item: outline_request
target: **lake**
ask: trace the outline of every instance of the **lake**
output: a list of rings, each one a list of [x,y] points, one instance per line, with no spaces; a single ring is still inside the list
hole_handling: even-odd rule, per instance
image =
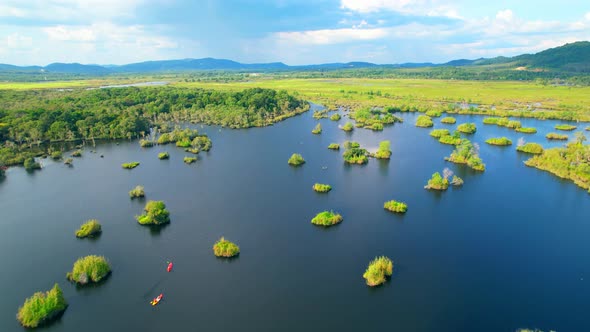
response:
[[[213,149],[208,153],[201,153],[195,165],[185,165],[181,159],[188,154],[172,145],[141,149],[137,141],[99,144],[93,154],[88,147],[72,168],[45,159],[43,170],[30,175],[21,168],[11,168],[0,186],[0,261],[6,272],[1,274],[0,331],[24,331],[15,318],[18,307],[36,291],[49,289],[58,281],[70,305],[61,319],[41,331],[377,331],[513,331],[523,327],[560,331],[590,331],[590,264],[590,196],[585,190],[552,175],[523,165],[529,155],[515,152],[517,138],[557,147],[564,142],[547,142],[544,136],[558,122],[521,119],[523,126],[537,127],[538,133],[530,136],[497,126],[483,125],[481,116],[457,116],[458,122],[476,122],[479,131],[469,138],[479,144],[487,169],[483,174],[443,160],[454,149],[427,135],[430,130],[413,126],[418,114],[401,114],[405,122],[375,132],[358,128],[348,134],[337,128],[348,120],[321,119],[323,134],[310,134],[317,121],[309,112],[269,127],[238,130],[193,126],[213,138]],[[91,254],[105,255],[111,262],[113,274],[99,286],[78,289],[64,278],[77,258]],[[354,140],[373,152],[384,139],[390,139],[393,153],[390,161],[370,160],[367,166],[344,165],[341,152],[328,150],[328,144]],[[164,200],[171,213],[171,224],[157,231],[139,225],[133,217],[141,213],[145,201],[129,200],[128,191],[137,185],[145,186],[147,199]],[[382,287],[368,288],[362,276],[370,260],[381,254],[394,260],[394,276]],[[440,193],[423,189],[431,174],[448,167],[465,180],[465,186]],[[222,235],[242,248],[238,259],[220,260],[213,256],[212,246]],[[96,240],[76,240],[74,230],[91,217],[101,221],[104,233]],[[311,224],[310,219],[322,210],[335,210],[345,218],[341,224],[324,230]],[[408,203],[406,215],[395,215],[383,209],[383,202],[394,199]],[[512,147],[489,146],[484,140],[503,135],[513,139]],[[286,165],[291,153],[301,153],[307,162],[300,169]],[[326,195],[312,192],[314,182],[332,184],[333,190]],[[122,162],[138,161],[142,164],[132,171],[121,169]],[[149,301],[162,292],[165,297],[157,307],[149,306]],[[157,153],[168,150],[171,160],[158,160]],[[174,261],[174,271],[166,274],[166,260]],[[435,128],[456,128],[435,119]]]

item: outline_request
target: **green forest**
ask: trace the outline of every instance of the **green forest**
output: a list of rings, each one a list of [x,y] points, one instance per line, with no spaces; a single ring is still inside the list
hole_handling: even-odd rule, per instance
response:
[[[284,91],[258,88],[246,89],[242,91],[218,91],[201,89],[172,87],[158,88],[130,88],[79,90],[34,90],[24,91],[4,90],[0,91],[1,106],[0,113],[0,166],[22,164],[27,156],[36,155],[46,152],[41,148],[44,143],[104,139],[129,139],[143,137],[150,134],[150,128],[157,128],[161,133],[171,129],[170,123],[186,121],[194,123],[214,124],[234,128],[244,128],[265,126],[306,111],[309,107],[309,103]]]

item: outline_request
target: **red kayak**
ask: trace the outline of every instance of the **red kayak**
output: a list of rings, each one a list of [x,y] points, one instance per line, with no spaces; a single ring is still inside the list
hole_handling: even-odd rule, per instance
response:
[[[173,263],[171,262],[170,261],[167,267],[167,272],[171,272],[171,271],[173,267]]]
[[[159,296],[155,298],[150,302],[152,306],[154,306],[158,304],[161,300],[163,298],[163,294],[160,294]]]

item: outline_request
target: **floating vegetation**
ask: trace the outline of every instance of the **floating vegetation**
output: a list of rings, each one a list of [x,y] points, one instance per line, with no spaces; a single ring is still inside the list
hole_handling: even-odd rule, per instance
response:
[[[312,134],[321,134],[322,130],[321,124],[319,122],[314,128],[312,131]]]
[[[353,123],[348,122],[344,124],[341,128],[343,130],[347,132],[351,132],[354,128],[355,127],[351,124]]]
[[[334,211],[325,211],[318,213],[311,221],[312,224],[327,227],[335,225],[341,222],[342,222],[343,219],[341,215],[333,212]]]
[[[168,209],[166,211],[166,206],[163,201],[150,201],[145,204],[144,210],[144,214],[135,217],[139,224],[146,225],[160,225],[165,224],[170,222],[169,213]]]
[[[62,157],[62,152],[60,151],[53,151],[52,153],[51,151],[50,157],[54,160],[60,160]]]
[[[183,162],[187,164],[191,164],[197,161],[197,158],[196,157],[192,157],[186,156],[183,158]]]
[[[341,119],[341,115],[337,113],[334,114],[330,116],[330,120],[335,121],[339,121]]]
[[[453,117],[445,117],[441,119],[441,123],[448,124],[454,124],[456,123],[456,119]]]
[[[328,147],[328,149],[334,150],[338,150],[340,149],[340,145],[337,143],[331,143]]]
[[[446,136],[450,135],[450,131],[447,129],[434,129],[428,134],[431,136],[437,138],[441,138],[442,136]]]
[[[18,309],[17,318],[21,325],[27,328],[35,328],[49,323],[55,319],[61,316],[66,309],[68,305],[58,284],[56,283],[51,290],[44,293],[42,292],[36,292],[30,297],[26,299],[24,304]]]
[[[397,213],[405,213],[407,210],[407,204],[393,200],[391,200],[384,203],[384,208],[389,211]]]
[[[289,159],[288,162],[289,165],[294,166],[299,166],[304,164],[305,162],[304,158],[299,154],[294,153]]]
[[[482,160],[479,156],[479,145],[473,144],[467,139],[463,139],[460,144],[456,146],[455,150],[453,151],[449,157],[445,158],[445,160],[455,163],[460,164],[465,164],[471,168],[478,171],[485,171],[485,165]]]
[[[459,125],[458,124],[457,130],[460,132],[467,134],[471,134],[475,133],[477,129],[475,123],[464,123]]]
[[[393,272],[393,262],[388,257],[383,256],[377,257],[372,261],[370,262],[368,267],[364,274],[363,273],[363,278],[366,279],[366,284],[372,287],[380,285],[386,282],[387,278],[391,276]]]
[[[139,185],[129,191],[129,195],[131,199],[137,198],[141,198],[145,197],[145,194],[144,187]]]
[[[542,154],[544,151],[543,146],[537,143],[527,143],[525,144],[517,147],[517,151],[533,154]]]
[[[72,158],[68,158],[64,160],[64,164],[71,167],[72,165],[73,167],[73,160]]]
[[[76,237],[81,238],[89,237],[93,237],[99,235],[102,231],[101,225],[98,220],[92,219],[85,222],[87,223],[82,224],[80,228],[75,232]]]
[[[558,124],[560,125],[556,125],[555,128],[557,130],[568,131],[572,131],[576,129],[577,127],[577,126],[565,124]]]
[[[240,253],[240,249],[239,248],[236,244],[231,242],[227,240],[223,237],[221,237],[214,245],[213,247],[214,255],[218,257],[230,258],[235,256],[239,254]]]
[[[392,153],[390,149],[390,141],[386,140],[380,142],[378,151],[373,154],[373,158],[374,157],[378,159],[390,159]]]
[[[517,132],[529,134],[533,134],[537,133],[537,129],[533,127],[520,127],[515,129]]]
[[[153,147],[155,144],[155,142],[151,140],[141,139],[139,142],[140,146],[143,148]]]
[[[76,150],[71,153],[71,157],[81,157],[82,155],[82,150],[78,149],[79,150]]]
[[[432,127],[434,124],[430,116],[424,115],[419,115],[417,119],[415,125],[415,126],[420,127],[424,127],[424,128],[428,127]]]
[[[167,152],[163,152],[158,154],[158,159],[162,160],[169,159],[169,153]]]
[[[437,172],[432,175],[432,176],[425,187],[425,189],[439,190],[442,191],[447,190],[449,185],[449,181],[448,178],[444,177],[438,172]]]
[[[512,141],[506,137],[500,137],[498,138],[491,138],[485,141],[488,144],[492,145],[503,146],[512,145]]]
[[[313,186],[313,190],[317,192],[324,193],[325,193],[329,192],[332,188],[330,185],[326,184],[315,183]]]
[[[568,135],[561,134],[555,133],[548,133],[546,136],[547,139],[552,140],[568,140]]]
[[[346,141],[344,144],[345,151],[343,155],[344,161],[351,164],[365,164],[368,162],[368,158],[369,152],[365,149],[361,148],[359,143],[355,142]]]
[[[109,275],[111,271],[111,267],[106,258],[102,256],[92,255],[80,258],[74,263],[72,271],[67,273],[67,279],[78,284],[83,285],[90,283],[95,283],[99,282]]]
[[[140,165],[140,163],[138,162],[130,162],[128,163],[123,163],[122,166],[124,169],[133,169]]]

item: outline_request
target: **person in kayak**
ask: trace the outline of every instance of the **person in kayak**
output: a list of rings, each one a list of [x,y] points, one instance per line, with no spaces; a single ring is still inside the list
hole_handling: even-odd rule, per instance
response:
[[[161,300],[163,298],[163,294],[160,294],[159,296],[155,298],[150,302],[152,306],[154,306],[158,304]]]
[[[172,262],[168,262],[167,271],[167,272],[171,272],[173,267],[173,263]]]

